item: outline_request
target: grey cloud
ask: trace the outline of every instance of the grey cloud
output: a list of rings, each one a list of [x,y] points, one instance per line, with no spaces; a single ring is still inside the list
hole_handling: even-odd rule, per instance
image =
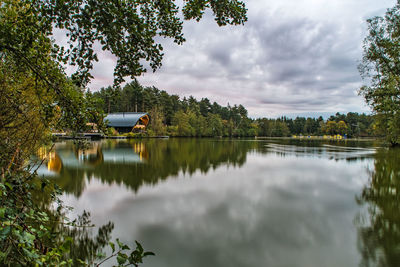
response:
[[[273,104],[292,105],[306,106],[311,105],[322,105],[327,103],[323,100],[319,99],[308,99],[310,100],[304,99],[299,99],[301,100],[294,99],[286,100],[288,101],[277,99],[263,99],[265,100],[260,100],[260,103],[263,104]]]
[[[340,111],[367,111],[366,106],[362,105],[363,100],[354,93],[362,84],[356,67],[361,56],[362,40],[365,34],[365,24],[361,21],[372,14],[380,14],[396,1],[385,0],[378,3],[372,0],[360,1],[339,0],[335,2],[340,8],[327,10],[321,2],[309,0],[287,1],[280,2],[248,0],[249,20],[244,26],[232,27],[217,27],[210,13],[206,13],[202,22],[185,22],[184,29],[187,42],[180,47],[168,40],[162,40],[165,55],[162,68],[154,74],[150,72],[140,77],[139,81],[148,86],[154,85],[169,92],[184,96],[193,95],[199,98],[206,97],[223,105],[228,102],[242,104],[249,110],[252,117],[265,116],[310,110],[330,111],[336,109]],[[105,77],[109,66],[103,66],[94,71],[96,77]],[[321,11],[312,10],[317,5]],[[335,4],[329,3],[330,8]]]
[[[219,46],[215,46],[209,50],[208,56],[210,60],[214,60],[223,66],[229,66],[231,63],[231,59],[232,49],[230,49],[226,47],[222,44],[217,45]]]
[[[283,24],[273,25],[253,31],[258,35],[262,37],[259,38],[261,49],[266,52],[260,59],[258,63],[263,64],[266,71],[270,73],[270,79],[266,81],[273,84],[283,83],[292,85],[295,89],[303,84],[317,84],[315,78],[323,73],[324,69],[327,64],[327,56],[332,53],[331,49],[332,39],[335,39],[336,32],[332,25],[319,25],[318,23],[304,19],[300,19],[286,22]]]

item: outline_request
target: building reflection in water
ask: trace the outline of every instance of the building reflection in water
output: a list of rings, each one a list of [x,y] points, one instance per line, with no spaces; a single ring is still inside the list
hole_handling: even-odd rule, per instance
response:
[[[140,142],[131,143],[130,146],[118,147],[104,145],[103,142],[92,142],[88,148],[84,149],[77,149],[69,144],[62,143],[57,145],[54,149],[44,147],[40,148],[37,154],[38,159],[41,161],[43,160],[43,164],[39,167],[37,171],[39,175],[48,176],[56,176],[61,172],[62,168],[68,168],[91,169],[103,163],[117,163],[115,164],[125,163],[129,164],[134,163],[142,163],[149,159],[149,154],[144,143]]]

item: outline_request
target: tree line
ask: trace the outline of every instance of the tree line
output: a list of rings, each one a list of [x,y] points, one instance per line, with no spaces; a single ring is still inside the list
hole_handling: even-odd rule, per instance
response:
[[[197,101],[193,96],[181,98],[177,95],[168,93],[155,87],[145,87],[135,80],[122,87],[107,87],[93,93],[88,91],[86,95],[98,108],[106,113],[125,112],[148,112],[151,118],[148,130],[149,135],[163,135],[193,137],[214,137],[218,136],[229,137],[252,137],[256,136],[275,137],[284,137],[296,135],[345,135],[349,137],[366,137],[375,135],[374,126],[374,116],[352,112],[345,114],[337,113],[326,120],[322,118],[300,117],[293,119],[284,116],[276,119],[262,118],[253,119],[248,117],[248,112],[242,104],[223,106],[206,98]]]

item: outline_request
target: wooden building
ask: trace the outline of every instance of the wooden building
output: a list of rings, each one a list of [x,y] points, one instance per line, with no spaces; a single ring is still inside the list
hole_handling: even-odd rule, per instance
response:
[[[146,113],[128,112],[123,113],[114,113],[108,114],[105,118],[105,122],[108,127],[112,127],[120,133],[138,132],[144,130],[148,124],[150,120],[150,116]]]

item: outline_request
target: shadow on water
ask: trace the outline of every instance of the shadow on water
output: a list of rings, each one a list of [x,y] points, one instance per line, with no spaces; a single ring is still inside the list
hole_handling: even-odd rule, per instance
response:
[[[378,151],[375,156],[374,166],[369,172],[370,176],[368,184],[364,187],[361,194],[358,198],[359,204],[367,204],[368,210],[357,218],[356,223],[358,227],[359,248],[362,255],[362,259],[361,266],[400,266],[400,199],[399,195],[400,191],[400,149],[383,149]]]

